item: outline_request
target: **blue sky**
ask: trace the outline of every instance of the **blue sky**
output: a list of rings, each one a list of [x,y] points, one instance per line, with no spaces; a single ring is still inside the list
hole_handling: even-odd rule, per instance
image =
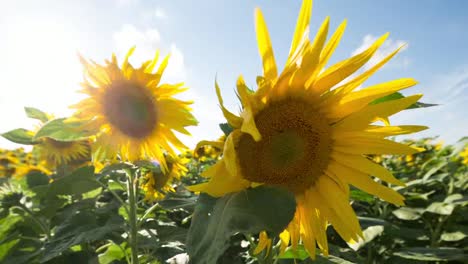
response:
[[[217,124],[223,121],[214,92],[214,78],[218,78],[227,106],[235,112],[239,107],[234,91],[236,78],[242,73],[250,87],[255,87],[255,77],[262,72],[256,44],[253,9],[260,6],[264,14],[271,36],[277,63],[283,65],[287,55],[301,1],[205,1],[105,0],[99,1],[20,0],[0,2],[0,89],[1,133],[18,127],[33,128],[36,122],[27,119],[23,112],[23,106],[33,106],[62,117],[72,113],[66,107],[82,98],[77,92],[82,75],[76,52],[101,63],[115,51],[120,58],[134,44],[138,48],[131,62],[137,63],[152,57],[156,48],[173,55],[164,81],[173,82],[184,81],[191,90],[180,97],[195,100],[194,111],[201,124],[191,130],[194,138],[183,138],[189,146],[202,139],[216,139],[220,133]],[[315,0],[310,31],[314,34],[326,15],[330,16],[332,30],[344,19],[348,20],[347,30],[330,63],[341,61],[368,45],[372,40],[386,32],[391,32],[389,40],[376,55],[376,59],[381,58],[403,43],[407,43],[407,48],[367,82],[364,86],[403,77],[412,77],[421,82],[416,87],[406,90],[405,94],[424,93],[423,102],[442,104],[438,107],[405,111],[390,120],[396,124],[426,124],[432,128],[413,137],[438,136],[447,143],[451,143],[468,134],[468,35],[466,31],[468,24],[468,1],[359,1]],[[0,148],[11,148],[16,146],[0,138]]]

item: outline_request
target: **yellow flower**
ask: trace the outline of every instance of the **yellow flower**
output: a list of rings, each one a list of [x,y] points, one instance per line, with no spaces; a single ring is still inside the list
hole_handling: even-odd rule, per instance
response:
[[[47,167],[47,163],[44,161],[37,164],[19,164],[15,166],[15,171],[13,175],[13,177],[18,179],[23,177],[33,172],[39,172],[48,175],[52,173]]]
[[[34,145],[34,149],[38,154],[39,160],[43,160],[47,162],[47,167],[51,168],[55,168],[57,166],[65,164],[71,165],[84,163],[90,160],[90,144],[88,140],[72,141],[58,141],[51,138],[42,138],[38,144]]]
[[[1,150],[0,153],[0,177],[8,177],[14,174],[16,165],[20,164],[19,160],[13,152]]]
[[[216,141],[203,141],[199,142],[195,148],[194,153],[194,157],[199,160],[203,162],[207,160],[209,158],[213,159],[217,159],[222,153],[222,151],[226,138],[225,134]]]
[[[162,164],[163,169],[167,169],[163,154],[166,150],[170,155],[175,155],[174,149],[184,150],[186,147],[175,135],[173,131],[191,135],[184,127],[198,124],[190,112],[190,102],[182,101],[172,96],[187,89],[181,84],[161,84],[160,79],[168,63],[169,55],[164,59],[155,73],[153,72],[158,60],[158,52],[153,60],[145,61],[140,68],[134,68],[128,61],[135,48],[129,50],[120,68],[114,54],[111,61],[107,61],[105,66],[82,59],[86,77],[82,92],[90,96],[72,107],[77,109],[73,119],[87,123],[82,127],[98,133],[95,145],[95,154],[98,159],[112,157],[119,153],[122,160],[134,161],[143,158],[153,158]]]
[[[407,155],[405,156],[405,160],[407,164],[407,165],[411,166],[414,165],[414,156],[412,155]]]
[[[467,145],[461,153],[460,151],[460,156],[463,158],[462,163],[466,165],[467,163],[468,165],[468,147]]]
[[[397,53],[399,48],[368,70],[353,76],[373,55],[389,34],[383,35],[365,51],[328,68],[324,68],[340,40],[347,22],[342,23],[326,43],[330,18],[326,18],[313,41],[309,41],[308,34],[311,9],[311,1],[305,0],[301,9],[288,58],[282,73],[278,73],[267,28],[260,10],[256,9],[256,28],[259,51],[263,61],[263,76],[257,77],[258,90],[254,91],[247,87],[242,77],[237,80],[237,92],[242,104],[241,114],[237,116],[225,108],[217,84],[216,89],[221,109],[226,119],[234,130],[228,137],[223,147],[223,157],[213,166],[204,172],[204,176],[210,177],[211,181],[190,187],[192,191],[204,192],[217,197],[261,184],[285,187],[295,194],[297,206],[295,216],[287,228],[288,235],[282,235],[294,248],[301,240],[313,259],[315,255],[316,243],[324,254],[328,254],[326,228],[330,222],[340,236],[347,242],[356,242],[363,235],[358,220],[349,202],[349,184],[397,205],[404,205],[404,197],[392,189],[379,184],[372,175],[390,184],[405,185],[383,167],[363,155],[401,154],[412,154],[421,150],[385,139],[385,137],[415,132],[428,128],[423,126],[379,126],[373,122],[397,113],[418,101],[421,95],[415,95],[400,99],[374,104],[369,104],[377,99],[417,84],[414,79],[399,79],[361,89],[360,85]]]
[[[444,142],[442,141],[440,141],[434,145],[434,149],[437,151],[441,149],[442,149]]]
[[[165,159],[167,163],[168,169],[167,171],[156,172],[152,171],[148,172],[144,177],[144,182],[142,188],[145,193],[145,200],[149,201],[153,201],[157,200],[162,199],[167,192],[174,192],[172,185],[174,179],[179,180],[181,176],[185,175],[187,171],[185,164],[187,163],[187,159],[175,157],[167,156],[166,155]]]

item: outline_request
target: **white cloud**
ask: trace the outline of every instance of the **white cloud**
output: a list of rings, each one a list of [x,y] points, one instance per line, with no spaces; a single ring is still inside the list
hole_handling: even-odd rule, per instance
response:
[[[165,19],[167,18],[167,14],[166,14],[165,10],[159,7],[158,6],[155,10],[155,14],[154,12],[155,17],[161,19]]]
[[[374,54],[372,58],[369,61],[364,67],[365,70],[370,68],[382,60],[392,52],[404,45],[405,45],[400,51],[400,53],[405,50],[409,48],[408,42],[403,40],[399,40],[387,39],[382,45]],[[358,48],[353,51],[351,55],[355,55],[361,53],[372,45],[379,37],[371,34],[367,34],[363,39],[362,44]],[[410,58],[404,57],[400,56],[392,59],[387,66],[391,65],[393,67],[406,68],[410,63]]]

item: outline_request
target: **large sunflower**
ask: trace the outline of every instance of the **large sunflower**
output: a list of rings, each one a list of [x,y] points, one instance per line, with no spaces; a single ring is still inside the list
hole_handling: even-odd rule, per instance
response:
[[[132,161],[142,158],[153,158],[157,160],[167,169],[163,154],[166,150],[170,155],[175,155],[174,149],[186,149],[185,145],[175,136],[174,131],[190,135],[184,127],[198,124],[190,112],[190,102],[182,101],[172,96],[185,90],[182,83],[176,84],[161,84],[160,80],[169,60],[169,55],[164,59],[155,73],[153,72],[158,60],[158,52],[153,60],[145,61],[140,68],[134,68],[128,61],[135,48],[131,48],[127,54],[120,68],[115,55],[104,66],[81,59],[85,69],[85,79],[82,92],[90,96],[72,107],[76,109],[75,120],[86,121],[85,128],[98,132],[95,153],[102,153],[101,157],[113,157],[118,153],[122,160],[128,160]]]
[[[324,254],[328,254],[326,227],[330,223],[343,239],[349,242],[358,241],[362,234],[358,220],[349,202],[349,184],[396,205],[403,205],[404,197],[392,189],[379,184],[377,179],[396,185],[404,185],[388,171],[368,158],[367,154],[411,154],[421,150],[385,139],[385,137],[411,133],[426,129],[422,126],[380,126],[374,122],[379,119],[385,119],[417,102],[421,95],[416,95],[371,105],[374,100],[417,84],[413,79],[399,79],[359,89],[360,85],[396,54],[398,49],[366,71],[352,77],[373,55],[386,39],[388,34],[383,35],[365,51],[328,68],[324,68],[340,40],[346,25],[345,20],[326,42],[330,18],[325,19],[313,41],[309,41],[308,34],[312,1],[306,0],[302,5],[288,58],[284,69],[279,75],[268,32],[261,11],[256,9],[256,28],[259,51],[263,61],[263,75],[257,78],[258,89],[253,91],[247,87],[242,77],[237,80],[237,92],[242,104],[241,114],[237,116],[225,108],[220,93],[220,88],[216,85],[217,94],[224,116],[234,129],[227,139],[223,151],[223,158],[204,173],[211,181],[190,187],[194,191],[201,191],[217,197],[261,184],[284,187],[295,194],[297,205],[295,216],[285,231],[279,236],[283,243],[295,247],[301,239],[311,256],[315,256],[316,243]]]

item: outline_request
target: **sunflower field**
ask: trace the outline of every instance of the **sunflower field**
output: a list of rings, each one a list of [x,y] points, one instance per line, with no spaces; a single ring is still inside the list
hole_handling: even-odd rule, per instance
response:
[[[188,128],[199,124],[191,109],[192,102],[176,97],[188,89],[183,83],[165,83],[161,80],[170,59],[157,51],[153,58],[136,67],[128,61],[136,49],[132,47],[121,62],[114,54],[102,64],[79,55],[84,72],[80,92],[85,98],[70,107],[75,112],[70,116],[56,116],[35,107],[25,107],[25,117],[36,120],[36,127],[15,129],[1,134],[4,138],[27,147],[13,150],[0,149],[0,263],[10,264],[31,263],[161,263],[228,264],[255,263],[266,264],[311,263],[468,263],[468,138],[463,138],[449,146],[435,138],[412,140],[397,137],[429,129],[425,126],[395,124],[388,118],[398,113],[403,116],[407,110],[421,111],[436,105],[420,102],[421,94],[406,96],[399,92],[418,84],[413,78],[402,78],[368,86],[364,82],[395,56],[404,46],[397,49],[374,65],[358,73],[386,41],[388,33],[381,36],[364,51],[330,66],[328,62],[340,42],[347,25],[346,20],[329,34],[330,18],[326,18],[311,39],[309,32],[312,2],[303,0],[286,63],[282,69],[277,66],[267,26],[260,8],[255,10],[255,29],[263,71],[256,79],[256,87],[249,87],[241,75],[235,84],[240,109],[234,113],[225,106],[221,88],[216,80],[214,87],[225,122],[219,125],[218,138],[201,140],[195,147],[188,147],[179,138],[180,134],[191,135]]]

